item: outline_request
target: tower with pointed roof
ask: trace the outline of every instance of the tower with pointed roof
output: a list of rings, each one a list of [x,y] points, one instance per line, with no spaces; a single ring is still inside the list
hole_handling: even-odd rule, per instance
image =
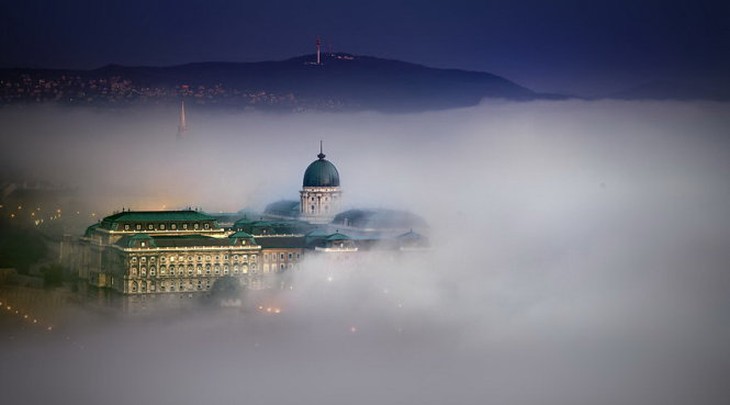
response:
[[[179,140],[183,138],[188,129],[187,127],[185,110],[184,101],[181,101],[181,106],[179,122],[177,135],[177,139]]]
[[[300,192],[300,217],[305,221],[316,224],[323,224],[331,222],[335,215],[339,212],[342,192],[340,186],[340,181],[339,174],[334,164],[324,158],[327,156],[323,153],[322,142],[320,140],[320,153],[317,155],[318,159],[311,163],[307,168],[304,174],[303,183],[303,188]]]

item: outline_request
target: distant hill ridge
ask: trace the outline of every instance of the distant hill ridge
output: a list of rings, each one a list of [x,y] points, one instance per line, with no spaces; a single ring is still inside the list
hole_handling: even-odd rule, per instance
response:
[[[91,70],[35,69],[0,69],[0,99],[1,103],[52,101],[75,104],[125,105],[143,103],[166,103],[190,98],[193,103],[215,106],[275,108],[292,109],[366,109],[396,111],[452,108],[475,105],[485,98],[496,98],[512,100],[528,100],[546,98],[563,98],[563,96],[537,93],[499,76],[484,72],[433,68],[407,62],[341,53],[331,53],[323,56],[321,65],[314,63],[316,55],[306,55],[279,61],[238,63],[234,62],[204,62],[162,67],[109,65]]]

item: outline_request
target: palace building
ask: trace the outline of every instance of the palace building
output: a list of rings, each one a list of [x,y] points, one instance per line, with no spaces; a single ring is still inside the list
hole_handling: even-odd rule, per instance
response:
[[[308,255],[327,255],[338,260],[362,252],[377,250],[409,252],[428,248],[428,240],[412,230],[414,224],[420,227],[425,225],[420,218],[395,211],[373,210],[349,210],[340,214],[341,194],[339,172],[325,157],[320,145],[319,157],[306,168],[299,202],[283,201],[271,204],[259,219],[242,218],[227,227],[220,226],[216,217],[194,210],[168,211],[123,211],[109,216],[89,227],[76,245],[73,266],[78,269],[78,274],[92,285],[113,290],[126,295],[206,292],[210,290],[215,282],[224,277],[231,277],[250,290],[282,286],[281,275],[299,268],[301,262]]]

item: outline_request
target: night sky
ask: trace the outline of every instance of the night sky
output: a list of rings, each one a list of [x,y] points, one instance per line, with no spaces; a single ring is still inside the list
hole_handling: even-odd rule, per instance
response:
[[[722,1],[489,1],[312,1],[290,0],[268,1],[131,0],[121,1],[79,0],[58,1],[54,0],[4,1],[0,6],[0,67],[96,68],[112,62],[127,65],[167,65],[201,61],[257,61],[287,58],[313,52],[315,37],[320,36],[326,49],[403,60],[433,66],[492,72],[538,91],[570,92],[588,95],[619,90],[656,79],[728,81],[730,65],[730,4]]]

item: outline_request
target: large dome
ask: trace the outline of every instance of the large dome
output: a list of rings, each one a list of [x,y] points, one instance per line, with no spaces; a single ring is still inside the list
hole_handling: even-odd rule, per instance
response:
[[[321,151],[318,157],[319,159],[311,163],[307,168],[304,174],[303,183],[303,187],[337,187],[340,185],[339,174],[335,166],[329,161],[325,159],[325,155]]]

